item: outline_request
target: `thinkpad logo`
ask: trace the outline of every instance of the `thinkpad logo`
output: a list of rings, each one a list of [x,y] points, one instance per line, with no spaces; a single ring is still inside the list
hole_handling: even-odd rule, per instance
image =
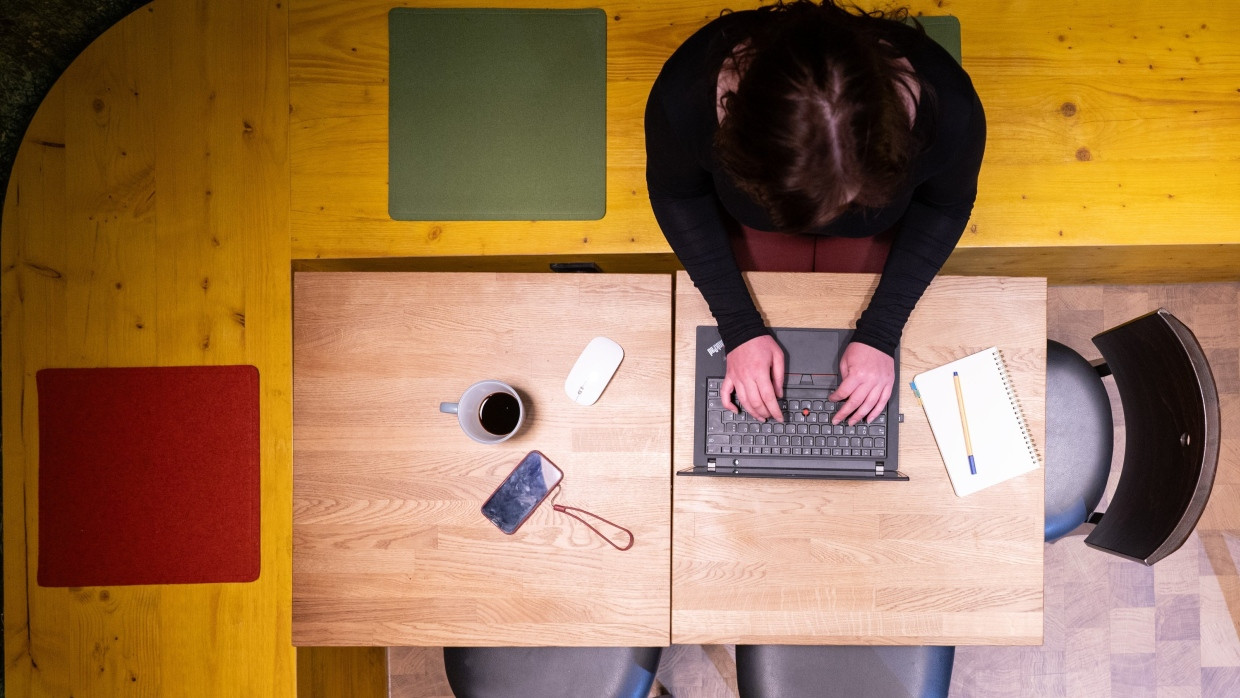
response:
[[[724,349],[724,344],[722,340],[719,340],[713,345],[707,348],[707,351],[710,356],[713,356]]]

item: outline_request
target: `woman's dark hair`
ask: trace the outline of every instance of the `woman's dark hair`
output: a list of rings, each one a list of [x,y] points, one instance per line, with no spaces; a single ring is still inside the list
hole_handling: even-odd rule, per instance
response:
[[[888,203],[905,179],[916,148],[905,100],[918,78],[899,62],[901,54],[888,40],[892,21],[907,18],[907,10],[886,13],[836,5],[834,0],[798,0],[760,8],[771,15],[732,57],[740,78],[736,88],[723,96],[724,116],[715,137],[716,158],[735,184],[761,204],[781,230],[802,231],[825,224],[851,206],[880,206]]]

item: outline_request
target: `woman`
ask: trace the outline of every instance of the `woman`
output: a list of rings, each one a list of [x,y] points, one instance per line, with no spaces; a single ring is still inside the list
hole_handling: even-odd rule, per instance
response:
[[[960,238],[972,209],[985,140],[985,115],[970,80],[952,57],[920,31],[891,16],[843,9],[831,1],[798,1],[722,15],[694,34],[667,60],[650,94],[645,115],[648,187],[654,213],[672,248],[709,305],[727,349],[727,372],[722,391],[727,408],[734,390],[740,407],[757,418],[783,420],[777,401],[782,393],[783,355],[759,315],[742,278],[734,250],[769,231],[850,238],[889,236],[890,244],[879,283],[841,360],[841,384],[831,398],[841,402],[835,421],[876,418],[890,397],[894,379],[894,353],[909,314]]]

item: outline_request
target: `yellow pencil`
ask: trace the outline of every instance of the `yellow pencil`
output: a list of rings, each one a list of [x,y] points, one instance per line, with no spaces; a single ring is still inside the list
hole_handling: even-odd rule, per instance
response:
[[[957,372],[953,372],[953,378],[955,386],[966,448],[969,464],[971,474],[976,474],[976,469],[967,420],[960,378]]]

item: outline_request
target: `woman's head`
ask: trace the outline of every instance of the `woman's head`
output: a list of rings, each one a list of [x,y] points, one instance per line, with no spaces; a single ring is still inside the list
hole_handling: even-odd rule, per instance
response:
[[[915,79],[895,48],[885,40],[885,23],[877,16],[845,10],[826,0],[820,5],[806,0],[763,8],[772,14],[733,58],[740,79],[734,90],[723,95],[723,117],[714,142],[719,163],[739,187],[762,204],[778,227],[796,231],[823,225],[851,206],[880,206],[888,202],[905,179],[915,148],[907,105]]]

